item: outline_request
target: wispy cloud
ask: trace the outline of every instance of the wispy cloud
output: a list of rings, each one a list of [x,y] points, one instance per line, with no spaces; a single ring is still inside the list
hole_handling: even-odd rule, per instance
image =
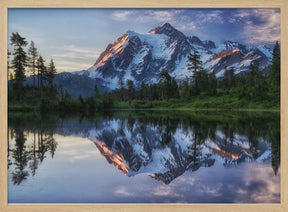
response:
[[[118,187],[117,187],[114,192],[116,195],[125,196],[133,196],[133,192],[129,192],[126,190],[128,189],[122,186]]]
[[[134,14],[134,11],[128,10],[122,10],[120,11],[116,11],[112,13],[112,18],[118,21],[125,21],[129,18],[128,17]]]
[[[224,11],[216,10],[212,10],[214,11],[205,12],[205,11],[198,13],[196,17],[197,17],[197,22],[201,24],[206,23],[215,23],[222,24],[224,23],[223,12]]]
[[[61,72],[68,71],[72,71],[71,69],[72,67],[73,71],[81,70],[89,68],[95,62],[99,55],[100,55],[101,51],[100,49],[96,49],[88,48],[78,47],[74,45],[65,45],[67,46],[59,47],[50,47],[50,51],[56,53],[52,53],[51,56],[54,60],[58,70],[56,71]],[[87,63],[87,61],[89,61],[92,63]]]
[[[147,32],[153,28],[168,22],[177,29],[189,36],[195,35],[203,40],[207,39],[212,40],[217,44],[226,40],[233,40],[238,41],[244,44],[268,44],[280,39],[280,9],[250,9],[244,8],[242,9],[101,9],[85,10],[47,9],[43,10],[33,9],[9,9],[8,24],[8,33],[15,32],[19,32],[22,36],[26,37],[27,41],[33,40],[41,55],[48,61],[53,57],[59,72],[64,71],[81,70],[93,65],[100,53],[105,49],[109,42],[112,42],[123,33],[128,30],[135,30],[136,32],[143,33]],[[68,66],[71,60],[71,67]]]
[[[52,57],[71,58],[76,58],[74,59],[81,58],[97,58],[99,55],[101,50],[99,49],[85,48],[81,47],[77,47],[74,45],[66,45],[68,46],[58,47],[51,47],[56,50],[57,50],[57,52],[56,54],[52,54]]]
[[[162,11],[154,10],[150,10],[146,12],[143,17],[141,17],[137,18],[141,21],[148,22],[152,21],[163,22],[167,22],[176,23],[178,15],[181,14],[182,11],[180,10],[170,10]]]
[[[87,63],[75,62],[70,60],[54,59],[54,60],[56,67],[58,73],[63,72],[67,72],[83,70],[87,69],[94,63],[89,64]]]
[[[279,10],[267,9],[255,9],[251,14],[247,14],[247,15],[242,17],[247,19],[246,23],[247,24],[243,26],[244,30],[243,35],[246,37],[247,43],[254,44],[258,44],[267,42],[270,43],[274,43],[277,39],[279,42],[280,38],[280,14]]]

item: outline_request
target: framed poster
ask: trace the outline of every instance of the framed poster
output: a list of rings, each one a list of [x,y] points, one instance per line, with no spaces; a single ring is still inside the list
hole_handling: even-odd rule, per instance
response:
[[[224,1],[210,2],[183,1],[179,2],[119,2],[61,1],[52,3],[44,1],[22,3],[1,0],[1,68],[8,71],[1,72],[1,152],[1,206],[3,211],[18,210],[129,210],[217,210],[274,210],[285,211],[287,207],[287,169],[287,157],[285,153],[286,99],[287,61],[283,59],[287,54],[287,3],[281,0],[262,4],[255,2],[245,3]]]

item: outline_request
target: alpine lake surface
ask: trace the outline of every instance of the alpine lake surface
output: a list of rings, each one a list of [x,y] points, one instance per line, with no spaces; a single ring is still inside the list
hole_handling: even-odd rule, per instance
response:
[[[8,124],[8,203],[190,203],[280,203],[280,112],[253,112],[209,111],[182,112],[154,111],[110,112],[96,113],[91,116],[65,115],[61,116],[50,114],[43,116],[26,113],[9,113]]]

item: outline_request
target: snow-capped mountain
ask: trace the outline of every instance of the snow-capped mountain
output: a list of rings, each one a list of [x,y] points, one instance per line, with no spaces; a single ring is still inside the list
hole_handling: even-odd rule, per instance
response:
[[[207,135],[200,139],[199,132],[204,129],[197,124],[186,127],[178,125],[173,131],[169,130],[165,122],[161,124],[161,119],[154,123],[146,123],[136,119],[101,119],[96,125],[84,120],[79,123],[78,121],[62,123],[60,128],[56,129],[56,133],[64,135],[70,135],[82,137],[86,137],[94,143],[99,151],[106,160],[124,174],[130,177],[141,174],[146,174],[153,178],[162,182],[168,184],[186,171],[196,171],[202,167],[208,168],[215,165],[230,167],[244,162],[271,163],[272,154],[271,149],[271,144],[266,136],[257,138],[258,144],[252,148],[251,144],[254,143],[247,136],[234,131],[233,136],[226,132],[222,129],[216,129],[213,138]]]
[[[250,63],[255,60],[259,60],[261,68],[267,67],[271,62],[272,52],[268,47],[264,46],[255,47],[253,46],[246,46],[237,42],[230,41],[226,41],[222,44],[216,46],[213,41],[203,41],[195,36],[189,37],[173,27],[168,22],[163,25],[151,30],[146,34],[140,34],[132,31],[128,31],[118,38],[113,44],[109,44],[105,50],[101,54],[93,66],[85,71],[77,72],[77,75],[84,74],[93,79],[98,79],[102,84],[100,85],[113,89],[119,87],[119,79],[123,79],[124,83],[127,79],[133,80],[137,88],[144,80],[147,83],[154,83],[159,81],[161,71],[166,70],[179,81],[191,76],[192,72],[187,70],[187,56],[196,49],[200,54],[204,69],[208,72],[214,71],[217,77],[222,77],[226,68],[234,68],[235,74],[244,73],[249,70]]]

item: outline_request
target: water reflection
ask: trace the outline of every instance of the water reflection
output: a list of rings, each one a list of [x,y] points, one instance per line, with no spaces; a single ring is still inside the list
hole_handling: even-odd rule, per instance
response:
[[[56,124],[43,127],[43,120],[38,120],[40,124],[36,123],[32,123],[28,126],[24,123],[28,121],[23,117],[18,117],[14,119],[9,119],[8,161],[8,169],[12,168],[12,179],[13,183],[18,185],[29,176],[29,172],[34,177],[39,166],[43,161],[46,157],[47,152],[53,157],[55,153],[57,147],[57,143],[54,138],[54,129],[56,128]],[[32,138],[27,145],[27,136],[32,137]]]
[[[86,137],[93,141],[99,151],[108,163],[112,164],[124,174],[130,177],[144,173],[153,178],[166,184],[170,184],[173,180],[187,172],[194,172],[203,167],[209,167],[219,164],[225,167],[234,167],[242,163],[254,161],[261,164],[270,163],[276,177],[280,163],[280,114],[260,113],[231,113],[227,114],[207,113],[185,113],[181,114],[141,113],[133,114],[102,114],[96,117],[60,117],[56,116],[42,117],[15,115],[9,115],[8,169],[10,169],[13,183],[18,185],[30,175],[34,176],[48,154],[52,158],[57,152],[57,142],[54,137],[55,134],[64,135],[71,135],[75,137]],[[28,134],[31,139],[27,141]]]

